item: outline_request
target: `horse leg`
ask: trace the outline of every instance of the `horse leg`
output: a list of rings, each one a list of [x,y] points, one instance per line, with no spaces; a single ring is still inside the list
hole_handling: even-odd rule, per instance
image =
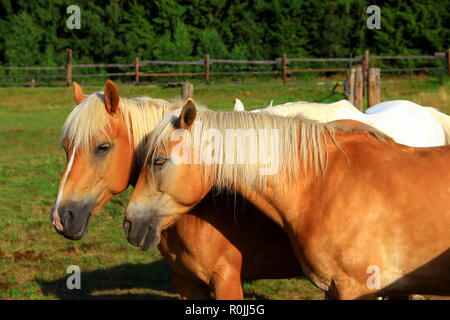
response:
[[[171,281],[174,286],[176,290],[180,295],[182,300],[208,300],[212,299],[208,285],[202,285],[200,284],[189,276],[183,276],[171,270],[170,275]]]
[[[217,273],[213,276],[212,281],[212,287],[215,294],[216,300],[244,300],[243,291],[243,286],[240,273],[234,270],[228,270],[221,273]]]
[[[369,291],[366,286],[356,283],[356,281],[347,278],[347,281],[343,281],[338,284],[332,279],[331,284],[327,292],[325,293],[326,299],[331,300],[377,300],[378,298],[377,292]]]
[[[386,299],[391,300],[423,300],[424,298],[419,295],[397,294],[392,294],[380,296],[378,292],[370,290],[365,286],[356,281],[351,279],[347,279],[346,281],[342,281],[338,286],[334,280],[333,280],[330,285],[329,289],[325,294],[326,299],[333,300],[351,300],[355,299],[364,300]]]

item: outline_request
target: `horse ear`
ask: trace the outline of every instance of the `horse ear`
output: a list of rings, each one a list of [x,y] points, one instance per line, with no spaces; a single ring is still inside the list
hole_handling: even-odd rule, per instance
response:
[[[245,111],[245,108],[241,100],[236,98],[235,101],[234,111]]]
[[[179,119],[179,127],[181,128],[188,129],[193,123],[196,117],[197,111],[194,101],[192,99],[188,99],[182,109]]]
[[[119,92],[118,88],[114,82],[110,80],[106,80],[106,84],[104,93],[105,105],[106,110],[110,113],[113,114],[117,111],[119,104],[120,99]]]
[[[81,87],[78,83],[74,82],[73,81],[74,94],[74,98],[77,104],[77,105],[84,101],[86,98]]]

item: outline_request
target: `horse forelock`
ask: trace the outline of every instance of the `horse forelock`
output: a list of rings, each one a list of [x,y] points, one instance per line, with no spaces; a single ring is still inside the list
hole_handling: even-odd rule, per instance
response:
[[[63,126],[61,133],[61,142],[66,140],[67,144],[72,146],[76,149],[81,150],[88,150],[92,141],[97,140],[101,134],[106,134],[109,125],[109,121],[107,111],[105,110],[103,93],[99,92],[96,92],[87,96],[85,100],[74,108],[67,118]]]
[[[104,103],[104,96],[102,92],[96,92],[86,97],[82,103],[75,107],[66,120],[63,126],[61,134],[61,142],[64,141],[78,150],[88,150],[92,147],[92,142],[98,141],[101,136],[105,136],[109,139],[108,133],[111,128],[110,121],[110,114],[106,111]],[[121,98],[119,105],[120,114],[121,118],[124,122],[130,142],[134,145],[135,151],[137,155],[141,155],[143,146],[146,138],[164,116],[167,113],[180,106],[164,100],[145,97],[140,97],[129,99]]]

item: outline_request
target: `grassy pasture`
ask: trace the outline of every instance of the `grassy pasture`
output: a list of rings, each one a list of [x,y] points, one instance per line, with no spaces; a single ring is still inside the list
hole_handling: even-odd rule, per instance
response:
[[[177,299],[178,295],[169,283],[167,267],[158,250],[154,249],[144,253],[127,243],[122,230],[122,213],[131,190],[111,200],[90,222],[89,234],[85,239],[75,242],[67,240],[55,233],[49,219],[49,211],[56,197],[60,176],[66,164],[65,155],[58,141],[60,128],[74,105],[71,88],[0,88],[0,299],[132,299],[136,298],[157,299]],[[240,98],[248,109],[267,106],[273,98],[275,104],[300,100],[330,102],[345,98],[342,93],[330,93],[331,85],[316,86],[305,84],[274,84],[260,85],[235,85],[199,86],[195,87],[195,97],[201,103],[215,109],[231,110],[234,104],[234,98]],[[383,81],[382,100],[408,99],[423,105],[439,107],[442,111],[449,113],[450,80],[417,79],[409,81]],[[306,280],[299,279],[251,281],[245,284],[245,294],[248,299],[320,299],[323,295]],[[171,100],[179,95],[179,88],[142,87],[119,86],[123,97],[132,97],[145,95]],[[70,265],[78,265],[82,270],[81,290],[66,290],[66,268]],[[102,86],[84,88],[86,93],[101,90]]]

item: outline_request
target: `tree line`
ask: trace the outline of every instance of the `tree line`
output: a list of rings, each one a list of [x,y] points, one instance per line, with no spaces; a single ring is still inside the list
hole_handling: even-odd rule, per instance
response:
[[[196,60],[208,54],[213,58],[244,59],[260,60],[281,57],[284,52],[291,57],[346,57],[351,54],[360,55],[367,49],[373,54],[387,55],[432,54],[438,51],[447,51],[450,41],[450,0],[390,0],[386,1],[344,0],[325,1],[309,0],[151,0],[103,0],[99,1],[45,0],[0,0],[0,64],[11,66],[30,66],[39,65],[54,66],[63,65],[65,61],[64,50],[72,47],[75,63],[131,63],[136,56],[146,60]],[[368,18],[367,7],[374,4],[379,6],[381,11],[381,29],[369,30],[365,24]],[[74,4],[81,9],[81,28],[70,30],[66,24],[68,18],[67,7]]]

